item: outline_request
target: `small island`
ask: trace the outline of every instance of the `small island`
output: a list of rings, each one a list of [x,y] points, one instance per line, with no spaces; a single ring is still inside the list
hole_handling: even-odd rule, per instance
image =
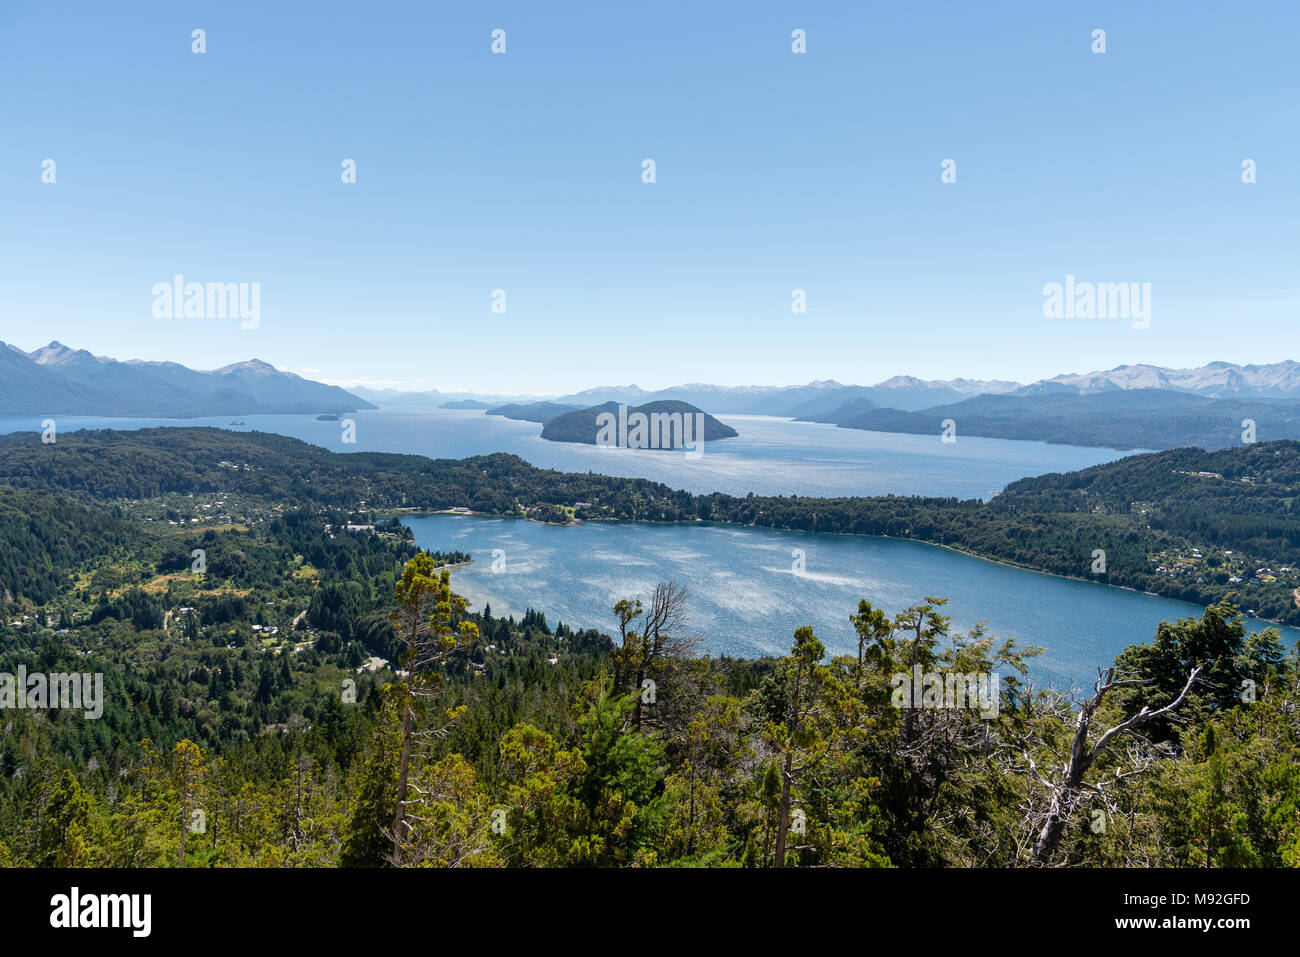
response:
[[[715,441],[738,436],[738,432],[695,406],[682,401],[664,400],[633,407],[611,401],[603,404],[562,414],[545,423],[541,435],[543,439],[622,448],[672,450],[698,447],[701,437],[705,441]]]
[[[341,417],[335,413],[322,413],[315,417],[317,421],[340,421]]]

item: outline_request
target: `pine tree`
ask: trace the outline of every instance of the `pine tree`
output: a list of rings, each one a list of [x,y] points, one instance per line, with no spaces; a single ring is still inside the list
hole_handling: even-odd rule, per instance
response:
[[[444,679],[441,669],[459,639],[468,644],[478,637],[477,625],[470,621],[455,622],[455,617],[464,613],[466,601],[451,591],[449,570],[443,569],[437,577],[433,557],[422,552],[407,562],[396,588],[397,609],[391,615],[400,649],[399,667],[407,672],[406,680],[384,689],[401,719],[401,732],[396,803],[392,833],[391,865],[401,867],[404,846],[414,825],[406,820],[408,804],[420,804],[426,795],[417,790],[415,800],[410,797],[413,751],[417,741],[426,743],[447,733],[445,723],[431,724],[430,705],[442,694]],[[447,721],[454,721],[459,714],[451,711],[444,716]]]

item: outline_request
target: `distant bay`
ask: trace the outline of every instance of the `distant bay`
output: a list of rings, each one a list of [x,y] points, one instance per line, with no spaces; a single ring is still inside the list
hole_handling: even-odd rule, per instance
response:
[[[271,432],[291,436],[338,452],[377,451],[420,454],[434,458],[457,458],[497,452],[513,453],[536,466],[570,472],[588,472],[649,479],[698,494],[839,496],[914,495],[988,499],[1017,478],[1053,472],[1073,471],[1124,456],[1115,450],[962,436],[947,444],[937,435],[869,432],[763,416],[722,415],[717,418],[739,431],[738,437],[706,445],[705,455],[693,460],[678,452],[613,449],[543,440],[539,424],[488,416],[477,410],[377,410],[343,414],[355,423],[355,444],[343,443],[341,422],[318,421],[312,415],[262,415],[185,419],[54,417],[58,430],[179,426],[206,426]],[[40,431],[40,416],[0,417],[0,432]]]

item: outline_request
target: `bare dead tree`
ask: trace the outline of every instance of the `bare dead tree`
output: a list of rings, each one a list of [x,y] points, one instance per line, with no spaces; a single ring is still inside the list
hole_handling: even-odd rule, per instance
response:
[[[658,672],[660,664],[669,659],[685,659],[694,655],[700,643],[700,636],[689,628],[689,592],[686,587],[671,581],[657,583],[646,608],[640,600],[623,600],[617,603],[614,610],[619,620],[621,643],[617,663],[621,680],[631,682],[636,701],[633,716],[634,727],[639,730],[642,724],[642,689],[647,678]],[[639,617],[641,626],[639,630],[633,627]]]
[[[492,845],[489,818],[476,803],[472,791],[472,784],[457,779],[454,770],[445,772],[440,767],[430,765],[408,782],[409,797],[403,819],[402,862],[404,866],[468,867],[480,862],[490,852]]]
[[[809,626],[802,626],[795,631],[795,644],[792,650],[794,667],[788,718],[779,745],[783,753],[783,765],[781,769],[781,787],[778,808],[774,865],[778,868],[785,867],[787,838],[790,819],[792,786],[809,767],[819,762],[829,752],[829,741],[820,741],[821,747],[812,755],[796,756],[797,743],[806,723],[825,709],[817,699],[815,686],[818,678],[817,666],[824,653],[824,648]]]
[[[1101,785],[1086,785],[1085,775],[1103,753],[1123,735],[1132,734],[1137,727],[1177,708],[1183,702],[1203,667],[1198,666],[1192,669],[1180,694],[1166,706],[1153,710],[1145,705],[1136,713],[1105,731],[1090,746],[1089,741],[1097,712],[1109,692],[1120,687],[1150,684],[1150,679],[1115,679],[1115,667],[1099,671],[1093,696],[1082,704],[1075,717],[1075,730],[1069,754],[1062,764],[1059,774],[1051,777],[1040,772],[1028,751],[1023,752],[1030,772],[1051,794],[1050,804],[1032,847],[1032,856],[1040,865],[1050,862],[1068,822],[1084,793],[1101,793]],[[1129,751],[1133,764],[1126,770],[1116,770],[1115,781],[1143,773],[1150,766],[1150,756],[1146,751]]]

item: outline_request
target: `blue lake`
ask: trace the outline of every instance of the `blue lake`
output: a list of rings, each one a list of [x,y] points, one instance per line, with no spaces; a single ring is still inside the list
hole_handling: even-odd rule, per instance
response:
[[[1160,621],[1200,613],[1196,605],[1015,569],[915,542],[722,526],[663,526],[599,523],[560,528],[519,520],[439,515],[410,519],[419,542],[428,548],[471,552],[476,562],[454,573],[455,587],[478,606],[490,601],[494,612],[520,614],[530,606],[576,626],[612,629],[611,605],[619,598],[646,594],[660,579],[675,579],[693,588],[694,623],[714,653],[753,654],[786,652],[796,625],[811,624],[832,652],[846,652],[855,646],[848,618],[863,597],[893,613],[928,596],[948,597],[955,626],[965,631],[984,619],[993,634],[1050,649],[1033,667],[1038,682],[1085,684],[1126,645],[1149,640]],[[450,458],[509,451],[540,467],[649,478],[698,493],[834,496],[895,494],[989,498],[1014,479],[1047,472],[1075,470],[1122,456],[1114,450],[965,437],[947,445],[936,436],[866,432],[760,416],[722,415],[741,436],[710,444],[698,460],[674,452],[613,450],[540,439],[540,426],[467,410],[376,410],[345,415],[355,421],[356,444],[341,442],[341,423],[302,415],[261,415],[197,420],[56,417],[61,435],[77,429],[196,425],[282,433],[340,452],[387,451]],[[0,417],[0,432],[41,429],[38,417]],[[805,575],[792,572],[794,548],[805,551]],[[505,554],[505,572],[491,572],[493,549]],[[1300,631],[1284,629],[1289,642],[1300,638]]]
[[[653,525],[595,522],[572,526],[545,525],[525,520],[442,514],[404,518],[423,548],[468,552],[474,563],[453,570],[453,587],[478,609],[490,602],[494,614],[519,616],[529,607],[545,612],[549,622],[614,631],[613,604],[622,597],[646,597],[659,580],[675,580],[691,590],[691,622],[710,652],[743,655],[788,652],[795,627],[810,624],[832,654],[856,650],[856,637],[848,621],[862,597],[891,615],[930,596],[949,598],[947,609],[957,630],[967,631],[983,620],[990,635],[1048,649],[1030,668],[1035,684],[1090,686],[1097,671],[1128,645],[1150,641],[1160,621],[1200,615],[1199,606],[1099,584],[1061,578],[989,562],[932,545],[896,539],[791,532],[721,525]],[[794,549],[804,551],[803,575],[794,573]],[[1282,628],[1289,644],[1300,638],[1300,629]],[[1251,631],[1267,626],[1251,619]]]
[[[704,455],[694,460],[675,452],[602,448],[540,439],[541,426],[467,410],[380,410],[346,414],[355,422],[355,444],[343,444],[341,424],[302,415],[240,416],[238,430],[253,429],[292,436],[338,452],[381,451],[454,458],[497,452],[515,453],[536,466],[561,470],[647,478],[699,494],[717,491],[731,494],[835,496],[889,494],[989,498],[1015,479],[1050,472],[1073,471],[1120,457],[1116,450],[961,436],[947,445],[939,437],[860,431],[762,416],[723,415],[718,417],[740,433],[739,437],[706,444]],[[56,417],[58,430],[197,425],[230,427],[231,417],[183,420]],[[0,432],[40,430],[40,417],[0,417]]]

